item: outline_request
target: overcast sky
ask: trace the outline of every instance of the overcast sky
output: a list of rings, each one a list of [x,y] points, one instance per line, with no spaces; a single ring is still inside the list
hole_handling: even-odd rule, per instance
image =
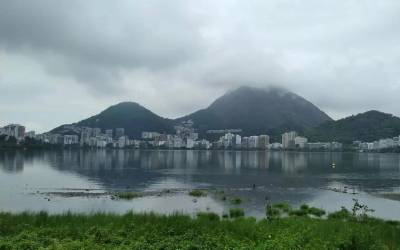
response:
[[[42,133],[61,124],[75,122],[97,113],[107,107],[122,101],[135,101],[164,117],[174,118],[207,106],[226,91],[242,85],[266,86],[275,85],[282,86],[306,98],[335,119],[372,109],[400,115],[400,1],[352,0],[333,1],[317,0],[298,1],[294,0],[244,1],[213,0],[205,1],[146,0],[140,1],[76,0],[0,0],[0,125],[11,123],[21,123]]]

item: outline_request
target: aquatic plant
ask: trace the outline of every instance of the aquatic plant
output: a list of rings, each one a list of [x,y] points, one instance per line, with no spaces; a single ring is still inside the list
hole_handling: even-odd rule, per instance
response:
[[[230,200],[231,204],[238,205],[242,203],[242,199],[239,197],[235,197]]]
[[[118,192],[117,194],[116,192],[116,197],[120,199],[131,200],[142,196],[138,193],[134,192]]]
[[[193,189],[195,190],[191,190],[189,193],[190,196],[197,197],[202,197],[207,196],[207,192],[203,190],[197,189]]]

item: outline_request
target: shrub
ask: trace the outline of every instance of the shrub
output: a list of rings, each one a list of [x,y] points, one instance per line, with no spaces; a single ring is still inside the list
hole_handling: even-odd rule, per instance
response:
[[[268,219],[270,219],[279,218],[281,214],[281,210],[275,207],[276,206],[271,206],[269,204],[266,208],[266,214]]]
[[[326,212],[322,209],[321,209],[314,207],[310,207],[308,210],[308,214],[313,215],[317,217],[320,217],[326,214]]]
[[[308,210],[309,208],[310,207],[306,204],[302,204],[300,207],[301,210]]]
[[[210,221],[219,221],[220,219],[219,215],[215,213],[211,212],[200,212],[196,214],[199,219],[204,219]]]
[[[334,219],[347,220],[353,217],[349,210],[348,211],[345,207],[341,207],[341,210],[331,213],[328,215],[328,219]]]
[[[297,210],[293,210],[289,212],[290,217],[291,216],[294,216],[303,217],[308,215],[308,210],[303,209],[299,209]]]
[[[291,208],[290,204],[289,204],[285,202],[281,203],[278,203],[273,205],[273,207],[282,211],[286,213],[289,213],[292,208]]]
[[[244,215],[245,214],[243,209],[239,208],[232,208],[229,210],[229,214],[230,218],[234,218],[243,217]]]

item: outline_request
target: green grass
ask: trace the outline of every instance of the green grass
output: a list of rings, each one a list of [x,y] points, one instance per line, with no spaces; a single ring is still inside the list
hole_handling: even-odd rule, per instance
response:
[[[116,197],[120,199],[131,200],[136,198],[141,197],[141,195],[137,193],[133,192],[118,192],[117,194],[116,192]]]
[[[189,193],[190,196],[197,197],[203,197],[207,196],[207,192],[203,190],[195,189],[193,191],[192,189]]]
[[[386,221],[374,218],[368,216],[369,208],[356,200],[351,212],[345,208],[325,216],[325,211],[305,204],[294,210],[288,203],[282,203],[266,206],[267,219],[257,220],[253,218],[246,218],[242,208],[230,208],[229,214],[223,214],[222,218],[217,214],[210,212],[201,212],[194,218],[187,215],[177,214],[170,215],[140,214],[128,213],[124,215],[106,214],[97,214],[87,215],[79,214],[49,215],[45,212],[16,214],[0,213],[0,250],[11,249],[368,249],[400,249],[400,221]]]
[[[307,217],[288,217],[271,220],[264,219],[258,221],[253,218],[240,217],[233,219],[221,219],[217,214],[209,213],[199,213],[195,219],[185,215],[176,214],[168,216],[151,214],[138,214],[128,213],[124,215],[102,214],[83,215],[79,214],[49,215],[45,213],[24,213],[18,214],[0,213],[0,250],[11,249],[364,249],[400,249],[400,223],[392,221],[388,222],[381,220],[370,218],[361,221],[353,219],[315,219]]]

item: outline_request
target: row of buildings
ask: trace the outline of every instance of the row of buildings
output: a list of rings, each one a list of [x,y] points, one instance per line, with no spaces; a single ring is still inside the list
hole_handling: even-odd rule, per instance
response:
[[[370,142],[354,141],[353,144],[354,145],[360,150],[358,151],[371,151],[371,152],[375,151],[379,151],[391,149],[395,148],[400,147],[400,134],[399,136],[391,138],[384,138],[376,141]]]
[[[57,133],[46,133],[35,136],[37,137],[35,138],[44,143],[56,145],[80,146],[83,147],[96,147],[103,148],[108,147],[123,148],[134,144],[134,141],[129,139],[125,134],[125,130],[123,128],[109,129],[103,130],[99,128],[81,127],[73,125],[66,125]],[[69,131],[66,135],[65,131]]]
[[[300,136],[295,131],[291,131],[283,134],[282,135],[282,148],[285,149],[290,149],[311,150],[309,151],[316,150],[338,151],[339,151],[343,149],[343,144],[338,142],[332,141],[334,142],[308,142],[308,140],[306,137]]]
[[[35,131],[32,131],[26,132],[26,127],[18,124],[9,124],[9,125],[2,127],[0,127],[0,135],[11,137],[15,138],[17,141],[21,141],[25,139],[27,137],[34,138],[35,136]]]
[[[246,136],[242,136],[238,133],[242,130],[228,130],[214,131],[210,134],[226,133],[213,142],[204,139],[200,139],[198,134],[193,127],[193,122],[189,120],[183,122],[175,127],[175,134],[166,134],[153,131],[145,131],[141,133],[141,137],[133,139],[128,137],[125,133],[124,128],[106,129],[95,128],[72,125],[66,125],[56,130],[59,132],[52,132],[36,135],[34,131],[29,132],[25,132],[25,127],[17,124],[10,124],[0,129],[0,135],[15,137],[19,143],[27,137],[33,138],[46,144],[87,147],[106,148],[104,147],[123,148],[127,147],[136,148],[172,148],[179,149],[183,148],[190,149],[230,149],[253,150],[257,149],[264,150],[321,150],[334,151],[341,150],[343,146],[340,142],[308,142],[307,138],[299,135],[294,131],[283,133],[281,142],[270,142],[270,137],[264,134],[260,135]],[[372,142],[354,142],[361,151],[372,151],[395,147],[400,147],[399,137],[394,137]]]

